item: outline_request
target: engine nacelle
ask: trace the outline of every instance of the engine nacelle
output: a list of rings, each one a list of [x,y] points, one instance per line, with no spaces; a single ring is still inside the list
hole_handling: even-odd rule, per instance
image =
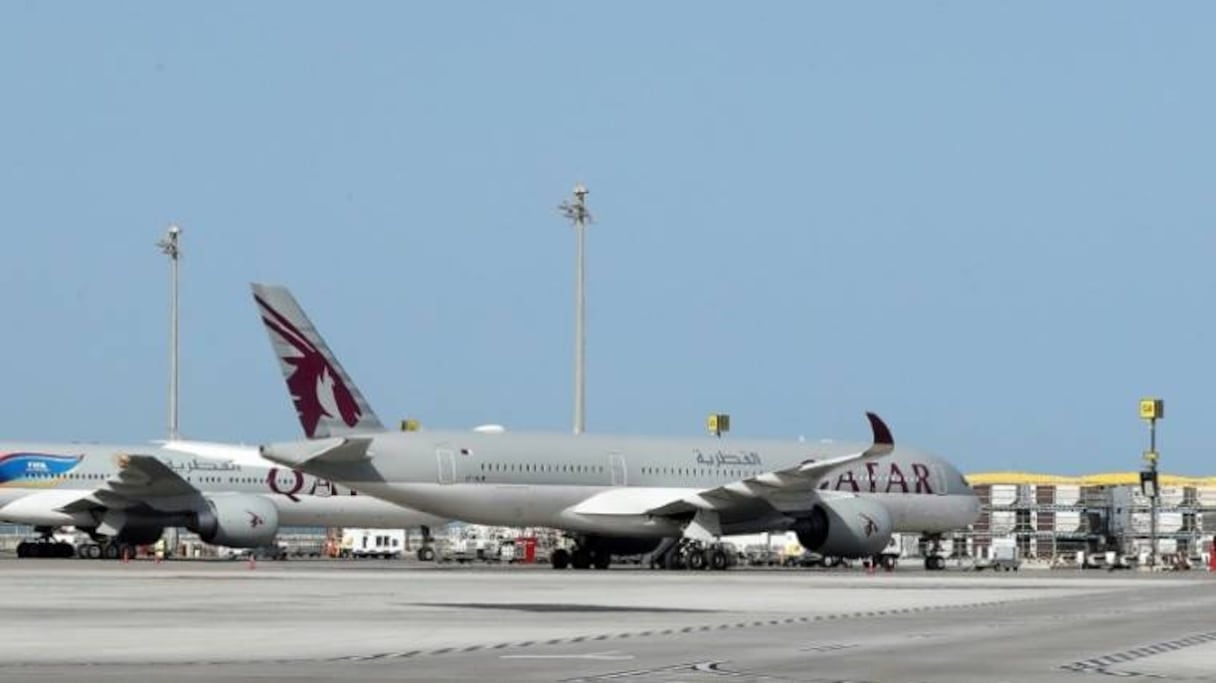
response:
[[[215,496],[207,500],[208,507],[196,514],[195,522],[190,528],[206,543],[243,548],[254,548],[269,545],[274,541],[279,525],[277,509],[271,501],[263,497],[246,495]]]
[[[858,497],[827,500],[816,504],[808,515],[799,519],[793,528],[804,548],[829,556],[857,558],[878,555],[889,544],[892,533],[892,524],[889,511],[881,504],[872,500]]]
[[[642,555],[650,552],[657,548],[662,538],[637,538],[602,536],[594,536],[587,539],[596,547],[607,551],[612,555]]]
[[[163,536],[164,526],[140,525],[128,525],[123,528],[115,539],[121,543],[125,543],[133,545],[151,545],[155,543]]]

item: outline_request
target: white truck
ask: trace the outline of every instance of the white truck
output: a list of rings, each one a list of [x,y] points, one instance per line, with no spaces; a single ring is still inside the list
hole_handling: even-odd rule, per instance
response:
[[[977,560],[974,567],[977,572],[986,569],[991,569],[995,571],[1018,571],[1021,563],[1019,548],[1012,542],[999,542],[996,539],[989,549],[988,557]]]
[[[339,557],[383,559],[401,559],[405,544],[405,531],[401,529],[370,529],[348,528],[343,530],[339,553]]]

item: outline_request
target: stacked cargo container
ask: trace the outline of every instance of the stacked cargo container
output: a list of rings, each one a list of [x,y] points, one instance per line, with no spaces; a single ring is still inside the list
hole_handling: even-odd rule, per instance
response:
[[[998,473],[969,476],[982,503],[982,513],[967,535],[978,556],[984,556],[995,538],[1015,543],[1027,559],[1072,560],[1078,552],[1105,552],[1109,550],[1130,554],[1145,554],[1150,545],[1151,501],[1139,490],[1138,473],[1108,474],[1083,477],[1067,477],[1013,473]],[[1189,479],[1164,476],[1158,502],[1158,552],[1163,555],[1197,555],[1216,530],[1216,479]]]

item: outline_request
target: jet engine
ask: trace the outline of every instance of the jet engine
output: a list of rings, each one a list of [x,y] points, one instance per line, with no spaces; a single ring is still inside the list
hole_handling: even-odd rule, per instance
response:
[[[164,526],[158,526],[144,525],[128,525],[124,527],[118,535],[116,539],[119,543],[124,543],[132,545],[150,545],[156,543],[163,536]]]
[[[255,548],[271,544],[276,536],[279,524],[277,509],[271,501],[260,496],[235,495],[231,496],[218,496],[208,499],[208,507],[195,515],[195,523],[190,527],[204,542],[232,547]]]
[[[662,539],[658,538],[637,538],[602,536],[588,537],[588,544],[606,551],[612,555],[641,555],[651,552],[658,546]]]
[[[804,548],[829,556],[848,557],[867,557],[879,554],[891,540],[892,526],[889,511],[878,502],[860,497],[825,500],[816,504],[806,516],[799,518],[792,528]]]

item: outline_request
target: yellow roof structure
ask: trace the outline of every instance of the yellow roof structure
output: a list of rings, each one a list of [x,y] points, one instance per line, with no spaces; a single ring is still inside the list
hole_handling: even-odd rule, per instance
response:
[[[1069,476],[1007,471],[1003,472],[977,473],[967,475],[967,481],[973,485],[1049,485],[1112,486],[1128,485],[1133,486],[1140,486],[1139,471],[1103,473],[1077,476]],[[1216,476],[1208,477],[1193,477],[1160,473],[1158,483],[1162,486],[1179,486],[1216,487]]]

